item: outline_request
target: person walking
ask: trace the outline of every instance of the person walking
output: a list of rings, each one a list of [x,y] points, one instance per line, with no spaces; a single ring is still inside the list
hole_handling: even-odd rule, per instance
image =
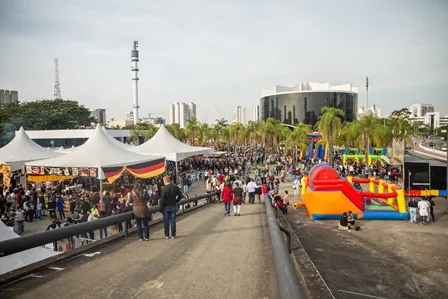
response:
[[[254,204],[255,198],[255,194],[257,186],[258,185],[254,183],[252,179],[250,179],[250,180],[246,187],[247,191],[249,195],[249,202],[250,204]]]
[[[65,203],[65,202],[61,195],[57,195],[56,205],[57,211],[58,209],[59,219],[61,220],[65,219],[64,207]]]
[[[417,211],[418,203],[415,199],[414,196],[408,203],[409,212],[410,216],[410,223],[417,223]]]
[[[149,232],[149,219],[148,202],[149,196],[147,192],[143,188],[140,182],[137,182],[133,189],[130,193],[130,197],[128,203],[132,203],[135,220],[136,220],[138,237],[139,237],[140,241],[150,241]]]
[[[241,213],[241,206],[243,202],[243,190],[240,186],[240,184],[239,182],[235,182],[234,184],[235,186],[233,190],[233,196],[234,194],[233,200],[233,204],[234,216],[241,216],[240,211]]]
[[[221,195],[221,199],[222,199],[224,203],[225,211],[224,215],[226,216],[230,216],[230,205],[233,199],[233,190],[232,190],[230,182],[226,182],[222,190]]]
[[[170,176],[165,176],[163,179],[165,186],[161,190],[161,194],[159,202],[159,212],[163,214],[164,222],[164,227],[165,239],[170,239],[170,225],[171,227],[171,239],[175,239],[176,235],[176,220],[177,204],[183,197],[181,189],[176,185],[172,183]]]
[[[418,207],[419,213],[422,218],[422,224],[425,225],[429,222],[427,220],[428,217],[430,206],[427,201],[423,199],[424,200],[419,201],[418,203]]]

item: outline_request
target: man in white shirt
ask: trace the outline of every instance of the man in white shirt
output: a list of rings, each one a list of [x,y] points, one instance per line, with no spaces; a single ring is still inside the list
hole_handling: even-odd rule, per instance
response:
[[[427,224],[428,212],[429,208],[430,210],[430,206],[426,200],[422,200],[418,202],[418,207],[419,213],[422,218],[422,224],[426,225]]]
[[[253,181],[253,179],[250,179],[250,181],[247,185],[246,187],[247,191],[249,194],[249,203],[254,204],[255,198],[255,194],[257,186]]]

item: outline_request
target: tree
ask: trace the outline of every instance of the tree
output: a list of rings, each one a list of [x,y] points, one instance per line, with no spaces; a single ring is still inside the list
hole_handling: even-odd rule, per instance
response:
[[[321,115],[315,127],[321,132],[324,142],[328,145],[329,155],[328,153],[329,161],[329,165],[333,167],[333,155],[334,141],[341,132],[342,128],[342,117],[344,116],[344,112],[340,109],[331,107],[323,107],[321,110]]]
[[[371,146],[372,140],[374,137],[374,133],[379,126],[379,119],[375,116],[371,114],[368,114],[363,116],[360,120],[354,122],[351,128],[355,136],[359,136],[358,140],[363,146],[365,150],[365,162],[368,163],[369,159],[369,150]]]
[[[56,100],[41,100],[29,102],[11,103],[7,104],[0,112],[0,132],[1,136],[16,131],[22,126],[27,130],[49,130],[76,129],[86,127],[90,127],[95,120],[88,109],[81,105],[77,101],[58,99]]]
[[[291,149],[293,150],[294,164],[298,163],[297,162],[297,154],[299,150],[303,151],[307,151],[309,141],[308,140],[308,134],[312,132],[312,129],[310,125],[302,124],[298,124],[294,129],[292,132],[290,132],[286,138],[286,141],[285,146],[287,151]],[[286,129],[289,131],[289,128]]]
[[[186,127],[185,128],[185,135],[189,137],[188,138],[190,142],[191,145],[194,145],[196,137],[200,134],[201,128],[199,121],[195,118],[197,117],[193,117],[189,119]]]

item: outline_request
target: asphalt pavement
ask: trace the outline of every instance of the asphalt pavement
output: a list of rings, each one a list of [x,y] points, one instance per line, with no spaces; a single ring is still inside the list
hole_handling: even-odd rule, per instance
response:
[[[4,287],[0,292],[0,298],[43,298],[47,299],[72,298],[169,298],[208,298],[278,298],[277,286],[264,204],[243,205],[241,216],[224,216],[224,204],[212,204],[179,218],[177,239],[166,240],[161,226],[153,228],[151,232],[151,241],[139,242],[134,234],[127,239],[116,241],[58,265],[43,270],[17,282]]]

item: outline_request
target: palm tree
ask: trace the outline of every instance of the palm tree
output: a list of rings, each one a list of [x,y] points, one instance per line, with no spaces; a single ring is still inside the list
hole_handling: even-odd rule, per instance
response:
[[[353,131],[355,135],[359,136],[358,141],[363,144],[365,151],[365,162],[368,163],[369,159],[369,151],[372,141],[375,132],[379,126],[379,119],[375,116],[371,114],[366,114],[359,120],[354,122],[352,126]]]
[[[197,137],[198,138],[198,142],[201,146],[205,145],[206,142],[204,141],[212,139],[212,136],[211,129],[207,123],[201,123]]]
[[[340,133],[342,129],[342,117],[344,116],[344,112],[340,109],[331,107],[323,107],[321,110],[321,115],[316,125],[316,127],[321,133],[323,137],[324,142],[328,145],[329,153],[328,158],[329,156],[329,165],[333,167],[333,155],[334,141]]]
[[[191,145],[194,145],[196,137],[200,134],[201,126],[200,128],[201,125],[197,119],[195,118],[197,117],[193,117],[189,119],[186,127],[185,128],[185,132],[189,139]]]
[[[291,133],[290,129],[285,127],[289,132],[289,133],[286,138],[285,146],[287,150],[293,149],[294,153],[294,164],[298,163],[297,162],[297,154],[299,150],[307,151],[309,141],[308,140],[308,134],[312,132],[312,129],[310,125],[304,124],[298,124]]]
[[[144,137],[145,137],[145,141],[146,141],[150,139],[157,133],[158,129],[155,125],[151,124],[148,128],[148,129]]]
[[[237,145],[241,145],[243,143],[244,139],[244,135],[245,129],[244,125],[240,123],[235,122],[231,124],[229,128],[229,135],[230,139],[233,139],[234,145],[234,153],[236,153],[236,149]]]
[[[167,126],[167,130],[169,131],[172,136],[181,141],[184,141],[184,137],[185,135],[182,128],[181,129],[179,124],[172,124]]]
[[[214,128],[216,140],[217,143],[219,148],[221,148],[221,141],[224,140],[228,140],[228,131],[227,129],[229,125],[227,121],[223,118],[219,119],[216,119],[216,123],[214,126]],[[230,147],[230,142],[229,145]]]

